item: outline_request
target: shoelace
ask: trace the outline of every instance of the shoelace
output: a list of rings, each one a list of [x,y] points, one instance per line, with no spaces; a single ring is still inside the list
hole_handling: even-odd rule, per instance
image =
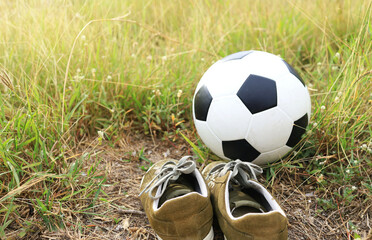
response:
[[[244,162],[240,160],[234,160],[236,161],[231,161],[227,163],[222,163],[215,166],[210,171],[207,176],[207,179],[216,177],[217,176],[221,176],[225,175],[228,171],[232,171],[231,179],[242,186],[248,186],[248,180],[252,179],[257,180],[257,176],[261,174],[263,172],[262,168],[257,165],[250,162]]]
[[[158,199],[162,196],[168,185],[169,181],[173,180],[174,181],[178,179],[181,174],[190,174],[196,169],[196,165],[194,161],[193,161],[191,156],[183,156],[176,165],[176,163],[172,161],[169,161],[164,164],[157,175],[153,178],[151,182],[148,183],[139,195],[140,197],[144,193],[148,193],[152,199]],[[156,191],[155,197],[153,194],[153,191],[160,187],[161,191],[160,192]]]

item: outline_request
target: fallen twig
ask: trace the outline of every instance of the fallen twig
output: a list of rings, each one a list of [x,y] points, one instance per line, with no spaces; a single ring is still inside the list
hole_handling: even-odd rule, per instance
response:
[[[145,215],[145,212],[139,210],[125,209],[118,209],[118,212],[124,214],[132,214],[141,215]]]

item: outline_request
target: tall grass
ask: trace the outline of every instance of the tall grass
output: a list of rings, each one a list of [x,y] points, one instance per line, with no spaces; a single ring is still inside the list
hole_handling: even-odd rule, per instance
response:
[[[313,111],[311,123],[300,154],[291,160],[316,157],[327,161],[325,165],[319,165],[317,161],[308,167],[309,172],[319,178],[329,172],[337,173],[338,183],[343,185],[347,169],[353,172],[361,188],[371,192],[370,168],[371,140],[371,66],[372,52],[371,4],[367,1],[240,1],[236,0],[224,1],[64,1],[33,0],[29,1],[0,1],[0,66],[9,76],[11,82],[0,87],[0,193],[1,217],[0,236],[5,238],[7,228],[13,224],[20,227],[19,236],[25,234],[36,225],[25,220],[25,208],[34,209],[48,228],[53,229],[63,227],[63,216],[73,211],[88,211],[99,194],[104,178],[95,176],[95,164],[86,174],[83,163],[89,159],[89,154],[74,156],[74,149],[81,141],[97,136],[98,130],[114,143],[126,131],[139,131],[154,137],[177,138],[177,129],[192,131],[191,114],[191,99],[195,86],[205,70],[217,59],[237,51],[252,49],[267,51],[281,56],[299,70],[310,89]],[[82,207],[72,207],[80,199],[85,199]]]

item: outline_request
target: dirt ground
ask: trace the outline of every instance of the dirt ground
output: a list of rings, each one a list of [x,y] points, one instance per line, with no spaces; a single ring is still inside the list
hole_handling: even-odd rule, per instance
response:
[[[140,181],[145,172],[144,168],[149,167],[149,162],[138,159],[142,150],[142,156],[153,162],[168,158],[178,159],[185,155],[192,154],[191,149],[187,144],[176,144],[166,141],[153,142],[150,138],[141,137],[122,139],[115,147],[110,147],[104,144],[89,150],[89,146],[82,145],[81,149],[87,150],[96,153],[94,157],[102,159],[98,168],[107,175],[107,181],[102,189],[106,194],[103,198],[110,204],[104,204],[96,210],[97,215],[90,217],[84,214],[80,220],[87,227],[80,231],[72,230],[68,228],[60,232],[44,232],[42,239],[155,239],[155,233],[151,228],[138,198]],[[338,211],[317,213],[316,191],[309,186],[293,178],[293,174],[287,169],[282,169],[277,175],[272,185],[269,189],[287,214],[289,225],[289,239],[309,239],[314,240],[327,239],[353,239],[346,231],[348,220],[361,221],[361,233],[362,239],[370,239],[367,232],[370,227],[369,218],[372,210],[369,206],[362,216],[358,213],[353,213],[353,206],[347,209],[338,209]],[[223,239],[223,234],[214,223],[215,239]],[[266,180],[261,176],[259,180],[263,184]],[[344,218],[339,212],[344,211]]]

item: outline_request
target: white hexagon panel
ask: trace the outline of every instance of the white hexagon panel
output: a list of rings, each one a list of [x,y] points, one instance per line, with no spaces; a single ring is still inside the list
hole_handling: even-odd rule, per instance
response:
[[[216,154],[222,157],[223,157],[222,142],[211,130],[208,125],[207,122],[198,120],[195,120],[194,122],[198,133],[203,142]]]
[[[302,85],[301,81],[293,75],[286,74],[278,77],[278,79],[276,80],[278,96],[278,104],[279,108],[289,115],[293,121],[297,120],[301,117],[307,112],[310,117],[309,106],[311,105],[310,101],[310,97],[306,87]]]
[[[292,148],[291,148],[287,146],[283,146],[283,147],[277,149],[269,152],[262,153],[252,162],[259,165],[260,165],[277,160],[282,157],[289,152]]]
[[[251,145],[260,152],[262,153],[274,150],[281,147],[285,145],[288,140],[292,130],[293,122],[283,111],[276,107],[266,111],[264,111],[253,115],[251,121],[250,127],[247,133],[246,138]]]
[[[241,85],[246,79],[249,75],[252,70],[249,65],[244,65],[244,62],[240,61],[236,61],[232,60],[234,61],[217,62],[214,67],[214,71],[207,71],[201,80],[202,84],[208,87],[208,89],[212,97],[215,98],[236,94]],[[228,81],[228,79],[233,79],[233,81]]]
[[[207,123],[210,128],[216,136],[220,139],[224,141],[236,140],[244,137],[249,127],[249,125],[252,115],[248,109],[236,95],[230,95],[232,96],[220,97],[213,100],[210,106],[207,118]]]
[[[285,73],[289,71],[288,70],[285,64],[281,58],[272,54],[266,52],[258,51],[251,51],[253,52],[246,57],[242,59],[242,63],[243,61],[245,65],[251,66],[254,66],[254,70],[253,73],[260,76],[272,79],[276,79],[277,76]]]

